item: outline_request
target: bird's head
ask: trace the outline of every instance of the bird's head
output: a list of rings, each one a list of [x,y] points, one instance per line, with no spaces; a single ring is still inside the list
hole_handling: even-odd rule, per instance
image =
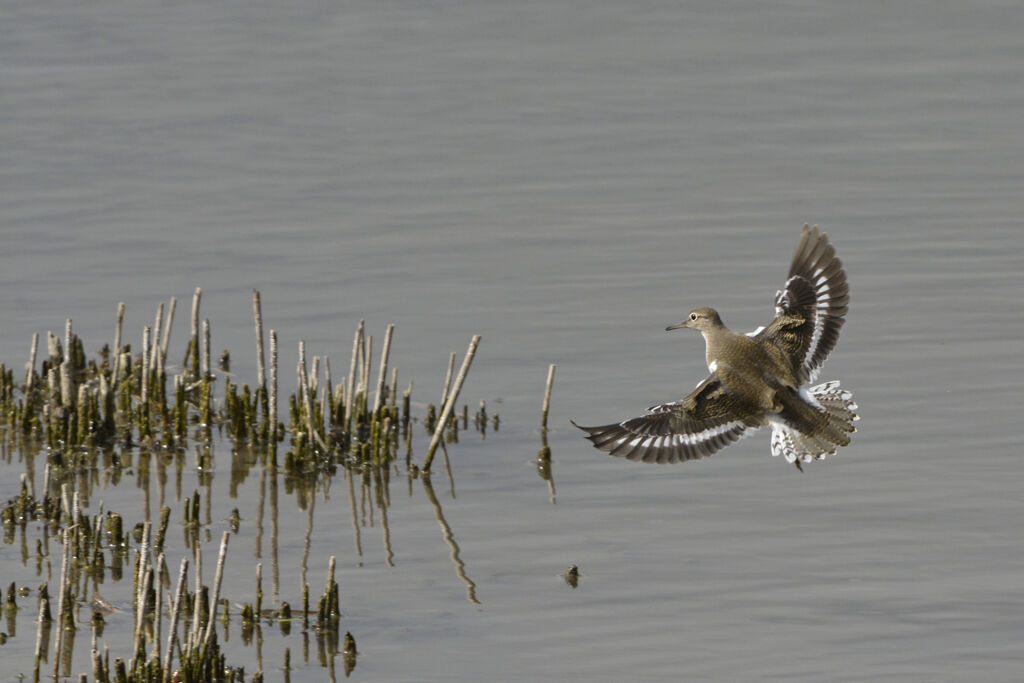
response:
[[[683,321],[667,327],[665,331],[669,331],[682,328],[690,328],[705,331],[714,327],[722,325],[719,315],[713,308],[707,307],[701,307],[691,311]]]

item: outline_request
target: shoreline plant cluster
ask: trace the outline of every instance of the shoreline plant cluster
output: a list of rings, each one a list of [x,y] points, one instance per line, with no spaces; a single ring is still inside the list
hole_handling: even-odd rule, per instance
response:
[[[172,509],[162,505],[156,530],[148,519],[126,529],[123,515],[114,511],[86,515],[76,473],[101,470],[119,473],[118,455],[138,451],[137,469],[148,471],[150,458],[181,460],[189,446],[196,448],[198,470],[203,470],[203,454],[214,439],[223,437],[255,454],[262,466],[297,479],[331,477],[340,465],[349,479],[387,477],[403,446],[407,476],[428,479],[433,455],[471,425],[482,434],[499,427],[499,415],[488,415],[484,403],[472,418],[466,406],[456,413],[455,404],[481,337],[474,336],[458,374],[452,353],[439,408],[428,403],[422,421],[412,417],[412,384],[399,392],[397,368],[388,369],[394,325],[387,327],[374,380],[372,362],[373,341],[361,321],[355,333],[347,376],[334,383],[329,357],[315,357],[307,364],[305,343],[300,340],[296,390],[284,401],[287,423],[279,420],[277,332],[269,330],[269,364],[265,360],[260,293],[252,293],[258,360],[258,380],[254,388],[229,380],[230,354],[221,354],[216,371],[211,365],[210,322],[199,318],[201,290],[195,289],[190,334],[179,372],[169,371],[168,353],[176,302],[159,306],[153,326],[144,327],[140,351],[122,342],[125,307],[119,304],[114,342],[90,359],[68,319],[63,338],[48,334],[45,355],[37,364],[39,337],[35,334],[23,380],[10,368],[0,364],[0,409],[5,443],[11,450],[46,453],[44,483],[39,494],[23,474],[20,493],[0,508],[5,543],[13,543],[20,529],[23,560],[31,558],[25,526],[38,521],[43,532],[35,547],[37,574],[42,575],[51,539],[61,541],[62,557],[54,610],[49,581],[39,586],[34,680],[39,681],[53,639],[53,676],[69,676],[77,604],[92,606],[92,660],[94,681],[244,681],[245,670],[228,664],[217,643],[216,614],[227,628],[229,605],[219,594],[229,534],[224,532],[213,588],[202,584],[202,544],[198,536],[200,493],[184,499],[182,525],[193,557],[183,557],[174,592],[163,550]],[[308,584],[304,586],[301,612],[284,603],[271,611],[262,608],[262,566],[258,564],[256,599],[237,612],[244,640],[265,617],[287,625],[298,618],[316,633],[322,662],[342,653],[347,675],[355,665],[355,640],[350,632],[339,638],[340,606],[332,556],[325,590],[311,611]],[[117,582],[129,571],[133,579],[135,629],[130,653],[111,662],[108,646],[98,649],[108,608],[96,590],[89,600],[87,586],[97,586],[107,572]],[[412,461],[412,424],[419,421],[432,437],[421,466]],[[11,620],[19,608],[17,598],[31,593],[12,584],[3,605]],[[224,371],[223,393],[216,397],[218,370]],[[280,465],[276,450],[287,438],[288,448]],[[187,576],[190,561],[195,569],[194,586],[189,590]],[[160,630],[168,622],[166,644]],[[250,680],[263,680],[258,671]]]

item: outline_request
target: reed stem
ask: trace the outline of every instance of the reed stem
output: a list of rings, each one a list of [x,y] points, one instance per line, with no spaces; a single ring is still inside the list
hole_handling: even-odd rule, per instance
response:
[[[164,330],[162,336],[160,354],[161,367],[165,366],[169,343],[176,306],[177,298],[172,296],[170,299],[168,309]]]
[[[383,345],[379,370],[377,389],[373,409],[371,415],[376,415],[380,408],[382,403],[385,384],[388,361],[391,343],[394,330],[394,324],[389,324],[387,328]]]
[[[546,431],[549,412],[551,395],[552,391],[556,368],[555,364],[551,364],[548,373],[545,393],[542,410],[542,419],[541,426]]]
[[[427,451],[422,469],[429,473],[434,455],[443,435],[449,418],[453,410],[460,391],[466,377],[480,341],[482,335],[474,335],[470,343],[464,360],[454,384],[448,393],[440,416],[437,422],[433,436]]]
[[[223,576],[224,566],[226,559],[228,543],[230,533],[226,530],[222,536],[222,540],[219,553],[214,583],[214,589],[210,605],[209,619],[201,642],[203,647],[207,647],[210,643],[215,626],[215,620],[219,599],[220,589]]]
[[[266,391],[266,380],[263,335],[263,324],[261,306],[261,298],[259,290],[253,290],[253,301],[254,321],[257,349],[257,361],[258,381],[257,386]]]
[[[271,443],[276,443],[277,439],[278,419],[278,343],[276,330],[270,329],[269,334],[271,363],[270,370],[270,395],[269,399],[270,405],[269,409],[270,429],[269,431]]]
[[[163,683],[169,683],[172,675],[171,664],[173,649],[173,645],[176,635],[177,627],[183,607],[183,597],[187,578],[188,558],[184,557],[181,562],[171,615],[171,621],[169,627],[166,650],[164,654],[163,675]]]

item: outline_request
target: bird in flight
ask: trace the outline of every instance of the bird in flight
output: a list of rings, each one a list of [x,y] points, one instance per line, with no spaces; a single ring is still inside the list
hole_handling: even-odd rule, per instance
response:
[[[847,445],[859,419],[851,394],[835,380],[811,386],[830,352],[835,346],[848,309],[849,291],[844,269],[825,233],[805,224],[784,287],[775,296],[775,319],[768,325],[746,335],[728,330],[715,310],[706,306],[692,310],[683,321],[665,329],[691,328],[701,331],[706,343],[706,360],[710,374],[683,400],[651,407],[646,415],[603,426],[581,428],[596,448],[627,459],[653,463],[673,463],[706,457],[765,426],[771,427],[771,455],[783,457],[803,472],[802,464],[836,453],[838,447]]]

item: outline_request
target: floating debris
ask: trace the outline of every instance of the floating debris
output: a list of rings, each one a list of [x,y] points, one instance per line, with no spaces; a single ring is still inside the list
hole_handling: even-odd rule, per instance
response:
[[[578,568],[576,564],[572,565],[564,572],[563,577],[566,583],[573,589],[577,588],[580,575]]]

